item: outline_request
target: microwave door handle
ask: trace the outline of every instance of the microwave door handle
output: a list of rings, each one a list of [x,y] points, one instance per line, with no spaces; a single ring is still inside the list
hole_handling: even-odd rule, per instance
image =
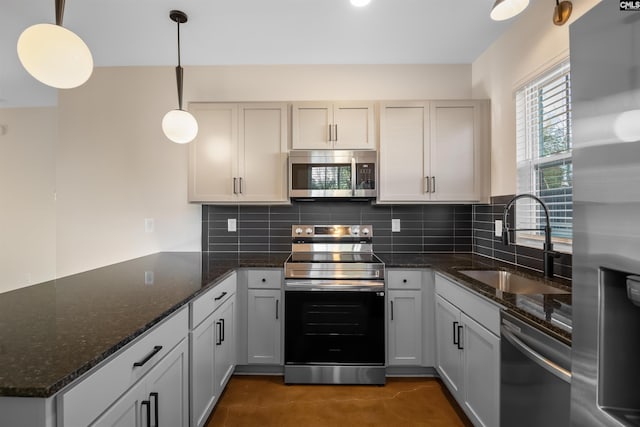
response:
[[[356,169],[356,161],[355,157],[352,157],[351,162],[351,169],[352,193],[352,197],[355,197],[356,185],[356,180],[357,176]]]

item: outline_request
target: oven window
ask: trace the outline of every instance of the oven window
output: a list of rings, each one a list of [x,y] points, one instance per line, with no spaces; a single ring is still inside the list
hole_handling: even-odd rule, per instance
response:
[[[352,364],[385,364],[384,317],[384,293],[373,292],[307,291],[291,291],[285,293],[285,363],[290,364],[321,364],[325,363]]]
[[[323,164],[293,164],[291,169],[292,171],[292,189],[297,190],[349,190],[352,188],[351,177],[351,164],[333,164],[329,165]]]

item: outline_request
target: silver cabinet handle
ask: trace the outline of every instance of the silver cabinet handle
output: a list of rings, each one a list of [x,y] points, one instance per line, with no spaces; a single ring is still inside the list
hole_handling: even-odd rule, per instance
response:
[[[234,194],[238,194],[237,189],[237,178],[235,177],[233,177],[233,192]]]
[[[550,360],[541,355],[522,341],[507,327],[503,324],[501,327],[501,336],[506,339],[528,358],[550,373],[567,383],[571,383],[572,374],[568,371]]]
[[[430,181],[429,177],[424,177],[424,192],[426,193],[430,193]]]
[[[334,141],[336,142],[338,141],[338,137],[337,124],[334,124]]]
[[[239,194],[242,194],[243,192],[243,178],[241,177],[239,177]]]
[[[352,198],[353,196],[354,198],[357,185],[357,165],[355,157],[351,157],[351,186]]]
[[[431,179],[432,184],[431,187],[431,192],[434,193],[436,192],[436,185],[435,176],[432,176]]]
[[[330,123],[328,126],[329,136],[328,140],[331,141],[333,141],[332,130],[332,126]]]

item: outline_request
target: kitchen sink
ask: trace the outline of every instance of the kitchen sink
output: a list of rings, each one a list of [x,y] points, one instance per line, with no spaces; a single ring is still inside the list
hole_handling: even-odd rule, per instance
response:
[[[524,276],[506,271],[500,270],[459,270],[459,273],[476,280],[501,291],[516,294],[569,294],[570,292],[553,287],[536,280],[530,279]]]

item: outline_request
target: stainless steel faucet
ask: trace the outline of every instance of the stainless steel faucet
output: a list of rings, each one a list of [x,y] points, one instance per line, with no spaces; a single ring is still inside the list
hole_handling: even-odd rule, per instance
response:
[[[552,278],[554,275],[554,258],[558,258],[560,253],[553,251],[553,245],[551,241],[551,233],[552,229],[550,223],[550,217],[548,208],[544,202],[539,198],[531,194],[521,194],[513,197],[506,205],[503,212],[502,242],[506,245],[510,245],[509,233],[512,231],[543,231],[545,235],[545,240],[543,248],[543,268],[545,277]],[[534,200],[540,204],[543,207],[546,219],[546,224],[544,228],[510,229],[507,222],[508,212],[517,200],[522,198],[529,198]]]

